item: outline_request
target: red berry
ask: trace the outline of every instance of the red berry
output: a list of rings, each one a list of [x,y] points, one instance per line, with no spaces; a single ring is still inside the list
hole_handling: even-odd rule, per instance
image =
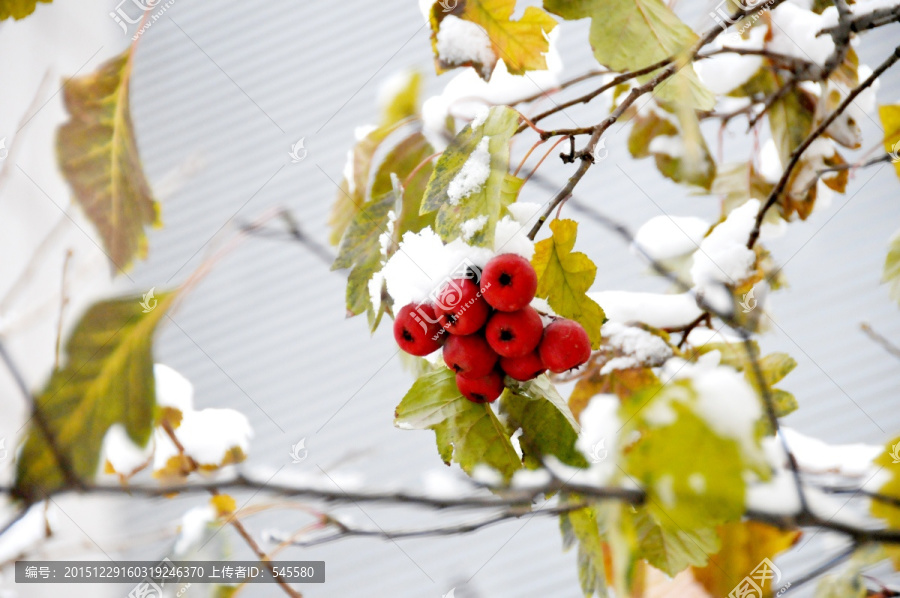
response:
[[[479,378],[488,375],[494,368],[499,357],[490,347],[485,339],[479,335],[467,335],[465,336],[450,336],[444,346],[443,357],[446,365],[460,377]]]
[[[591,354],[590,340],[584,328],[577,322],[566,319],[557,319],[546,327],[539,348],[539,354],[542,362],[549,370],[555,373],[560,373],[579,366],[587,362]]]
[[[507,375],[516,380],[521,381],[527,381],[535,378],[543,373],[546,369],[540,357],[538,351],[533,351],[524,356],[512,358],[504,357],[500,358],[500,367]]]
[[[456,375],[456,381],[459,391],[469,400],[476,403],[494,402],[502,393],[504,388],[503,379],[500,373],[493,371],[486,376],[478,378],[467,378],[460,375]]]
[[[534,297],[537,287],[537,277],[533,267],[529,261],[522,257],[515,254],[502,254],[491,259],[484,268],[481,278],[481,291],[488,304],[500,311],[513,312],[521,309],[529,304]]]
[[[426,356],[441,347],[446,336],[431,305],[425,304],[410,303],[397,312],[394,322],[393,329],[395,340],[402,350],[416,356]]]
[[[470,278],[452,279],[437,296],[435,312],[441,317],[441,324],[451,333],[457,335],[467,335],[479,331],[486,321],[490,313],[490,308],[481,295],[478,284]]]
[[[540,315],[531,307],[526,305],[523,309],[513,312],[495,312],[489,320],[485,330],[485,335],[491,348],[503,357],[521,357],[533,352],[541,340],[543,329],[543,325]]]

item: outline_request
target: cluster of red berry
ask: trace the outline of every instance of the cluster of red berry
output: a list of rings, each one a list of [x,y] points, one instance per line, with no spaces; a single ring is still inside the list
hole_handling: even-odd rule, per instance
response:
[[[396,342],[407,353],[418,356],[428,355],[443,345],[443,358],[447,366],[456,373],[456,383],[461,393],[475,403],[491,402],[500,396],[504,387],[504,374],[518,381],[531,380],[547,370],[560,373],[581,365],[589,359],[591,351],[588,335],[580,324],[569,319],[556,318],[545,328],[538,312],[529,305],[534,297],[537,286],[537,276],[529,261],[515,254],[502,254],[491,259],[480,274],[469,272],[470,276],[453,279],[441,289],[434,303],[409,303],[397,313],[393,328]]]

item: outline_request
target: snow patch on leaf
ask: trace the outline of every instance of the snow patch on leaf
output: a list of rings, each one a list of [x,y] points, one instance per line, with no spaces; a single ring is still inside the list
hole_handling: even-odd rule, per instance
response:
[[[460,65],[468,63],[480,64],[485,71],[485,76],[489,75],[498,59],[492,48],[490,38],[484,28],[477,24],[457,17],[453,15],[448,15],[441,21],[437,36],[436,49],[441,60],[449,65]]]
[[[465,163],[460,171],[451,181],[447,189],[448,202],[452,205],[458,205],[459,201],[471,195],[480,191],[490,175],[491,161],[489,146],[490,136],[485,136],[480,141]]]
[[[640,328],[626,325],[616,322],[608,321],[602,327],[601,331],[607,346],[623,354],[608,361],[599,372],[602,376],[616,370],[632,368],[642,366],[652,366],[660,364],[673,355],[671,349],[663,339]]]
[[[695,217],[682,217],[663,215],[652,218],[642,225],[635,234],[632,251],[639,254],[638,247],[651,258],[658,261],[666,260],[682,256],[694,251],[698,248],[710,226],[706,220]]]

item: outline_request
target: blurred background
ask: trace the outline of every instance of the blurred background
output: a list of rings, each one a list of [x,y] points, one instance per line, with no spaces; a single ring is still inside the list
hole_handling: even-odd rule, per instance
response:
[[[155,359],[178,370],[194,384],[197,407],[230,407],[245,413],[255,432],[245,469],[281,481],[298,480],[344,490],[363,488],[433,490],[457,484],[463,474],[440,463],[431,432],[400,431],[392,426],[393,409],[412,382],[386,325],[370,336],[364,319],[344,319],[345,272],[330,272],[327,220],[356,127],[377,121],[379,87],[397,72],[415,68],[426,75],[426,96],[438,93],[455,72],[435,77],[427,24],[415,2],[197,2],[175,1],[139,39],[132,88],[132,115],[146,172],[162,207],[163,228],[150,231],[149,258],[113,282],[87,222],[70,205],[69,190],[56,168],[52,139],[64,116],[59,90],[63,77],[92,72],[126,47],[137,26],[124,33],[110,16],[112,0],[55,0],[22,22],[0,22],[0,132],[11,152],[0,166],[0,293],[16,290],[14,300],[0,309],[0,331],[33,388],[40,388],[51,367],[59,310],[63,254],[72,249],[72,291],[64,320],[70,327],[80,309],[99,296],[174,287],[232,239],[239,227],[283,207],[292,213],[310,242],[249,237],[222,259],[159,331]],[[890,163],[856,172],[847,191],[767,245],[787,276],[788,288],[771,296],[768,306],[775,325],[759,339],[764,352],[787,351],[800,363],[780,386],[796,395],[801,407],[785,424],[831,443],[884,443],[900,431],[900,370],[895,359],[860,331],[864,321],[888,338],[900,338],[900,313],[879,281],[888,239],[900,225],[900,188]],[[282,552],[281,558],[326,561],[326,584],[300,587],[306,597],[439,597],[454,589],[456,598],[508,596],[580,596],[574,554],[563,552],[556,518],[524,518],[459,537],[390,542],[362,539]],[[51,508],[58,535],[30,558],[160,559],[170,554],[185,511],[208,503],[204,496],[151,500],[67,497],[57,498]],[[622,130],[615,126],[608,135],[609,158],[591,170],[579,187],[578,198],[635,229],[660,213],[719,218],[720,200],[712,196],[696,196],[660,176],[651,162],[630,159]],[[616,236],[585,219],[577,243],[599,266],[594,290],[666,290]],[[393,528],[454,520],[456,515],[359,505],[332,510],[358,523]],[[585,21],[560,24],[558,41],[566,78],[594,68]],[[123,596],[129,586],[14,586],[9,566],[1,584],[3,596]],[[12,451],[27,410],[6,372],[0,370],[0,435]],[[245,520],[253,533],[290,533],[311,522],[304,512],[288,509],[263,512]],[[858,50],[862,63],[878,64],[896,43],[898,24],[865,35]],[[202,558],[251,557],[232,529],[225,529],[203,548]],[[716,3],[705,1],[677,4],[680,16],[697,31],[708,30]],[[747,155],[746,123],[737,119],[723,136],[725,158]],[[809,547],[781,563],[786,579],[804,573],[823,553]],[[558,124],[593,124],[605,115],[604,105],[568,109]],[[881,104],[900,100],[900,70],[886,74],[877,93]],[[540,172],[560,184],[573,168],[550,158]],[[881,138],[876,116],[860,122],[868,148]],[[544,203],[553,192],[529,182],[520,199]],[[270,500],[250,493],[236,495],[239,505],[265,505]],[[294,164],[288,152],[301,137],[308,155]],[[294,464],[290,450],[302,439],[309,457]],[[245,595],[277,595],[277,587],[246,588]],[[14,560],[17,547],[6,539],[0,557]],[[520,157],[528,147],[518,143],[513,154]],[[4,455],[6,480],[13,460]],[[29,316],[5,322],[12,312]]]

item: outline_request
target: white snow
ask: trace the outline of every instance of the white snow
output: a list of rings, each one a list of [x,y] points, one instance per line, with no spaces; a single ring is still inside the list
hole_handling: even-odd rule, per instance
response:
[[[783,169],[777,147],[773,139],[769,138],[763,144],[759,153],[759,172],[766,181],[772,183],[776,183],[782,175]]]
[[[680,136],[660,135],[652,139],[648,147],[648,152],[667,155],[674,158],[683,158],[686,154],[686,148]]]
[[[374,273],[367,283],[367,288],[373,308],[375,313],[379,312],[381,307],[382,293],[382,288],[384,281],[384,275],[382,271],[379,271]]]
[[[820,15],[791,3],[783,3],[770,12],[774,25],[771,29],[772,38],[767,45],[768,50],[815,62],[821,66],[834,50],[834,44],[830,35],[815,36],[822,29],[833,26],[837,23],[837,13],[835,7],[828,7]]]
[[[802,470],[808,473],[829,473],[855,477],[868,476],[874,473],[873,461],[885,450],[883,446],[859,443],[842,445],[832,445],[818,439],[810,437],[790,428],[780,427],[781,433],[798,462]]]
[[[514,488],[521,489],[541,488],[546,487],[552,481],[552,477],[549,471],[545,469],[530,470],[526,469],[520,469],[514,473],[510,486]]]
[[[446,15],[440,23],[436,38],[436,47],[440,60],[449,65],[459,65],[471,62],[482,65],[483,74],[491,74],[498,59],[492,48],[491,41],[485,29],[475,23],[457,17],[453,15]]]
[[[694,254],[694,262],[690,272],[694,282],[703,292],[712,287],[718,287],[722,284],[738,284],[750,276],[755,260],[755,252],[747,248],[746,244],[760,206],[759,201],[752,198],[739,207],[732,210],[724,221],[717,225],[701,243],[699,248]]]
[[[526,259],[531,260],[534,254],[535,248],[535,244],[527,235],[530,229],[506,216],[497,223],[495,230],[494,245],[495,254],[512,253],[522,256]]]
[[[451,205],[457,205],[460,200],[480,191],[490,175],[491,169],[491,158],[489,148],[490,136],[484,136],[468,158],[461,169],[448,185],[447,193],[448,201]]]
[[[472,493],[472,486],[463,477],[452,470],[444,469],[433,469],[425,471],[422,477],[424,492],[427,496],[444,498],[461,497]]]
[[[469,241],[473,238],[475,234],[482,230],[487,223],[488,219],[487,215],[482,215],[462,223],[461,227],[463,240]]]
[[[746,83],[759,69],[762,64],[762,57],[753,55],[745,56],[731,53],[715,55],[695,62],[694,67],[700,79],[705,86],[718,95],[725,94]],[[764,45],[764,38],[767,32],[766,27],[756,27],[749,29],[747,40],[739,35],[732,35],[725,38],[722,44],[722,38],[717,38],[709,48],[718,49],[725,45],[735,48],[750,49],[762,49]]]
[[[652,218],[643,224],[636,232],[632,246],[632,252],[639,255],[643,255],[639,248],[651,258],[658,261],[662,261],[682,256],[696,250],[710,227],[710,223],[701,218],[660,215]]]
[[[181,555],[185,554],[194,547],[201,542],[209,525],[216,519],[216,512],[212,505],[207,504],[200,506],[194,507],[187,511],[182,517],[179,528],[179,535],[176,541],[173,549],[176,554]]]
[[[482,126],[486,120],[489,114],[490,110],[488,106],[483,106],[477,109],[470,123],[470,127],[474,130],[474,129]]]
[[[505,105],[514,103],[523,98],[542,91],[549,91],[557,87],[562,70],[562,62],[557,49],[558,27],[549,33],[549,50],[545,55],[548,69],[540,71],[530,71],[526,76],[510,75],[503,60],[497,62],[489,82],[483,81],[473,69],[465,69],[453,77],[447,84],[441,94],[427,98],[422,105],[423,133],[436,152],[446,149],[448,141],[444,136],[448,114],[467,120],[473,119],[485,105]]]
[[[517,201],[507,206],[507,210],[514,220],[523,225],[527,224],[541,212],[543,205],[531,202],[521,202]]]
[[[201,465],[220,465],[230,450],[238,447],[246,454],[249,449],[249,441],[253,434],[248,420],[243,414],[232,409],[222,408],[208,408],[197,411],[184,412],[180,426],[175,431],[175,435],[184,447],[185,453]],[[154,456],[154,469],[163,469],[169,458],[178,455],[178,449],[165,434],[158,435],[157,449]]]
[[[394,210],[390,210],[387,215],[386,225],[385,228],[379,236],[380,253],[383,257],[387,257],[388,251],[393,242],[394,222],[395,224],[396,216]]]
[[[580,416],[581,431],[576,442],[576,448],[582,452],[590,465],[589,475],[590,481],[596,484],[607,484],[618,470],[619,457],[617,436],[622,424],[618,416],[620,401],[615,395],[603,394],[592,397]]]
[[[723,330],[717,331],[713,329],[702,327],[696,327],[688,335],[687,340],[687,344],[694,347],[701,347],[709,343],[720,343],[724,344],[737,343],[741,342],[740,337],[728,333]]]
[[[169,366],[157,362],[154,366],[154,376],[156,388],[156,401],[158,406],[174,408],[184,413],[193,409],[194,388],[191,382],[181,374]]]
[[[606,344],[611,348],[623,354],[608,361],[600,371],[602,376],[615,370],[631,368],[641,366],[655,366],[660,365],[673,354],[671,349],[663,339],[640,328],[626,325],[612,321],[608,321],[601,327],[601,332]]]
[[[45,503],[39,502],[30,507],[23,517],[9,528],[0,538],[0,562],[7,562],[20,556],[45,538],[47,523],[51,530],[56,527],[58,516],[58,507],[54,504],[47,508],[45,520]]]
[[[429,226],[417,233],[408,231],[403,236],[398,249],[387,262],[381,272],[387,285],[387,291],[393,299],[396,306],[402,307],[411,302],[425,302],[432,300],[450,278],[461,275],[467,263],[482,268],[494,254],[490,249],[470,246],[459,238],[444,246],[441,239]],[[377,299],[372,295],[373,304]]]
[[[127,475],[148,461],[153,454],[154,444],[152,440],[148,442],[146,446],[142,448],[135,444],[128,435],[124,427],[117,423],[111,426],[104,437],[101,453],[100,471],[103,471],[104,462],[108,461],[117,473]]]
[[[601,306],[609,320],[624,323],[640,322],[658,328],[675,328],[687,325],[701,315],[701,311],[691,293],[672,294],[663,294],[643,292],[617,291],[588,292],[588,296]]]

